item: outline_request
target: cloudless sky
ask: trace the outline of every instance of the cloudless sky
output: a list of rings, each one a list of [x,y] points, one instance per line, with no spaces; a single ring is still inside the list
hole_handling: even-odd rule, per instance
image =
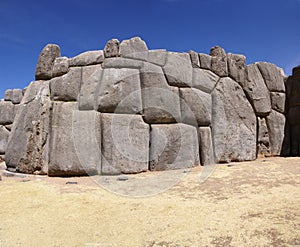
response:
[[[3,98],[4,91],[9,88],[25,88],[34,78],[36,64],[40,52],[47,43],[57,43],[61,48],[62,56],[71,57],[88,50],[103,49],[107,41],[112,38],[118,38],[120,41],[134,36],[139,36],[146,41],[149,49],[165,48],[170,51],[186,52],[192,49],[198,52],[209,53],[210,48],[215,45],[221,45],[227,52],[245,54],[248,64],[258,61],[266,61],[274,63],[283,68],[286,74],[290,76],[292,67],[300,65],[300,0],[104,0],[68,0],[64,1],[28,0],[0,0],[0,98]]]

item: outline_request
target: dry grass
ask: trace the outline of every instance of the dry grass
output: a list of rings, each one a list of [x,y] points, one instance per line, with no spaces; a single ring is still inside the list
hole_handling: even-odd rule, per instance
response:
[[[1,247],[14,246],[87,246],[91,247],[100,246],[197,246],[300,246],[300,158],[270,158],[270,159],[244,163],[236,163],[232,166],[222,165],[218,166],[214,173],[204,183],[199,183],[199,169],[194,169],[175,186],[161,194],[155,196],[140,198],[122,197],[107,191],[96,185],[91,178],[42,178],[38,177],[20,178],[4,178],[0,183],[1,204],[0,215],[0,233]],[[128,182],[112,180],[124,187]],[[79,184],[66,184],[66,181],[77,181]]]

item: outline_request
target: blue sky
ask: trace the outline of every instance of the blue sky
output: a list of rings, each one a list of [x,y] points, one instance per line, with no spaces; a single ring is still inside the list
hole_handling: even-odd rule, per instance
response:
[[[142,37],[146,42],[149,49],[164,48],[171,51],[187,51],[191,49],[198,52],[209,53],[210,48],[215,45],[220,45],[228,52],[246,54],[248,64],[258,61],[268,61],[276,64],[284,69],[287,75],[291,74],[291,68],[300,64],[300,0],[104,0],[82,0],[52,1],[0,0],[0,98],[4,96],[4,91],[9,88],[23,88],[33,80],[38,56],[42,48],[48,43],[55,43],[60,46],[62,55],[72,57],[86,50],[103,49],[108,39],[115,38],[121,40],[136,36]]]

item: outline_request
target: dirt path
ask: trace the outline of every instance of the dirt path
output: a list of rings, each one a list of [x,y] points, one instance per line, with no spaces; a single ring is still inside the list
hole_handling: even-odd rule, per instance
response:
[[[136,176],[128,176],[128,181],[118,181],[116,177],[108,178],[48,178],[34,177],[16,178],[2,176],[0,184],[1,205],[0,212],[0,247],[15,246],[87,246],[91,247],[126,246],[253,246],[300,246],[300,158],[271,158],[251,162],[217,166],[213,174],[204,182],[200,183],[199,178],[200,169],[194,169],[179,180],[178,184],[162,193],[152,196],[136,198],[129,196],[121,196],[103,189],[98,183],[107,183],[108,189],[126,193],[132,193],[132,186],[140,186],[139,191],[148,191],[147,186],[137,182],[158,174],[143,174]],[[162,186],[172,174],[167,172],[163,178],[151,180],[152,187],[157,183]],[[120,190],[120,188],[131,188],[126,192]]]

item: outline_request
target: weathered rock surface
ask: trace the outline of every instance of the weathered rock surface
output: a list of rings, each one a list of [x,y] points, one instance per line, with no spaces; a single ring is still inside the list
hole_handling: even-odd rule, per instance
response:
[[[56,58],[61,56],[60,51],[60,47],[57,45],[53,44],[49,44],[44,47],[39,56],[35,74],[35,79],[38,80],[47,80],[52,78],[52,69],[54,62]]]
[[[257,150],[259,155],[267,156],[271,154],[270,149],[270,143],[268,130],[265,118],[262,118],[258,117],[258,133]]]
[[[13,89],[11,100],[13,104],[20,104],[21,101],[23,97],[22,89]]]
[[[166,63],[167,55],[167,51],[165,49],[161,49],[159,50],[149,50],[148,53],[148,57],[147,61],[149,62],[163,67]]]
[[[256,63],[265,81],[267,88],[272,92],[285,92],[284,77],[284,76],[279,68],[274,64],[266,62],[259,62],[257,63]]]
[[[7,145],[10,132],[3,126],[0,126],[0,154],[5,154]]]
[[[82,79],[80,92],[79,99],[79,110],[90,110],[97,109],[96,103],[97,101],[97,96],[99,89],[103,70],[102,69],[101,65],[90,65],[92,66],[83,67],[82,70]]]
[[[101,162],[100,159],[101,135],[100,114],[94,111],[90,112],[79,112],[77,109],[77,102],[54,102],[51,117],[51,133],[49,149],[49,161],[48,176],[63,176],[92,175],[99,174]],[[92,142],[94,137],[97,141]],[[95,142],[97,144],[90,145]],[[98,147],[99,152],[96,151]]]
[[[179,87],[191,87],[192,85],[193,69],[191,62],[190,57],[188,53],[184,53],[168,52],[166,65],[163,67],[164,73],[167,79],[169,85]]]
[[[151,130],[150,137],[151,141],[150,152],[150,170],[155,171],[171,170],[175,169],[188,168],[196,166],[200,164],[199,153],[199,147],[197,131],[195,127],[183,124],[170,124],[166,125],[151,125]]]
[[[120,68],[124,68],[139,69],[143,66],[143,62],[142,61],[125,58],[117,57],[115,58],[109,58],[105,59],[104,64],[103,62],[102,68],[106,69],[107,68],[115,68],[113,69]]]
[[[285,103],[286,98],[285,93],[272,92],[270,93],[271,97],[271,101],[272,109],[273,109],[283,114],[285,113]]]
[[[256,113],[256,115],[261,117],[266,116],[271,112],[271,106],[270,93],[264,82],[264,80],[256,64],[252,64],[248,66],[247,67],[248,75],[248,79],[243,82],[239,82],[246,93]]]
[[[266,117],[266,121],[268,129],[270,144],[270,149],[271,155],[280,155],[284,138],[284,134],[285,120],[286,122],[285,117],[284,115],[273,110],[272,110],[269,116]]]
[[[66,57],[59,57],[55,59],[52,70],[52,77],[55,77],[63,75],[67,73],[68,73],[69,69],[69,59]]]
[[[214,46],[216,47],[211,48],[210,52],[211,60],[211,70],[217,75],[221,77],[225,77],[228,76],[227,59],[226,53],[224,49],[218,46]]]
[[[237,54],[233,54],[229,53],[227,54],[228,72],[229,76],[239,83],[244,83],[247,78],[246,61],[246,57],[243,55]]]
[[[146,123],[169,123],[180,122],[181,117],[180,114],[180,105],[179,92],[178,88],[169,86],[167,82],[161,67],[146,62],[141,70],[141,79],[143,110],[143,117]]]
[[[16,116],[8,143],[6,153],[6,163],[8,167],[13,167],[17,169],[17,171],[25,173],[32,173],[36,171],[42,174],[47,173],[48,165],[48,149],[49,125],[49,120],[51,104],[50,100],[49,83],[42,81],[34,81],[29,86],[22,101],[21,108]]]
[[[81,77],[82,69],[77,67],[78,68],[70,68],[70,71],[66,74],[60,77],[54,78],[50,80],[50,84],[51,98],[52,100],[67,101],[76,101],[78,97],[80,91]]]
[[[300,96],[300,73],[298,72],[299,68],[293,68],[293,74],[287,78],[285,85],[286,85],[286,115],[287,119],[285,129],[284,146],[283,144],[282,154],[285,156],[299,156],[300,154]]]
[[[120,43],[118,39],[112,39],[108,41],[105,46],[104,51],[104,55],[106,58],[115,57],[119,56],[119,51]]]
[[[103,72],[101,82],[99,87],[97,103],[97,110],[101,112],[110,113],[121,113],[134,114],[138,113],[142,111],[142,106],[141,91],[139,71],[135,69],[104,69]]]
[[[131,58],[146,61],[148,56],[148,49],[146,43],[139,37],[135,37],[128,40],[123,40],[120,45],[120,56],[128,58]]]
[[[225,77],[228,76],[227,63],[227,59],[224,57],[220,57],[212,56],[212,60],[211,69],[215,74],[221,77]]]
[[[211,132],[211,128],[209,127],[199,127],[198,129],[199,141],[200,151],[200,155],[201,165],[203,165],[203,166],[215,164],[214,155],[213,145]]]
[[[13,89],[9,89],[5,91],[5,93],[4,100],[7,101],[11,101],[12,99]]]
[[[13,123],[14,119],[14,105],[9,101],[0,101],[0,125],[5,125]]]
[[[256,159],[256,119],[255,114],[242,89],[238,84],[230,78],[222,78],[216,87],[212,94],[212,133],[214,145],[215,157],[217,162],[244,161]]]
[[[74,57],[69,59],[69,66],[75,67],[76,66],[86,66],[90,65],[99,64],[103,62],[104,60],[104,54],[103,50],[96,50],[94,51],[88,51],[80,54]]]
[[[199,53],[200,65],[201,68],[204,69],[211,70],[211,56],[207,54]]]
[[[199,68],[200,66],[200,62],[198,53],[192,50],[190,50],[189,53],[191,59],[192,65],[194,68]]]
[[[193,80],[192,87],[195,88],[196,88],[202,91],[210,94],[212,92],[216,85],[219,79],[219,77],[210,71],[207,70],[194,68],[193,71]]]
[[[224,49],[222,47],[218,46],[215,46],[211,48],[210,51],[210,56],[221,57],[226,57],[226,53]]]
[[[144,123],[142,117],[137,115],[115,114],[101,114],[102,134],[102,174],[111,175],[125,173],[138,173],[148,170],[149,151],[149,133],[150,129],[148,125]]]
[[[288,109],[288,113],[287,117],[288,117],[289,124],[294,125],[299,125],[300,123],[300,76],[298,77],[293,74],[293,76],[288,77],[287,81],[286,82],[286,90],[287,88],[286,95],[286,101]]]
[[[196,126],[209,126],[211,123],[211,114],[212,104],[211,95],[201,91],[197,89],[189,88],[180,88],[179,91],[181,107],[181,122],[184,123]]]

